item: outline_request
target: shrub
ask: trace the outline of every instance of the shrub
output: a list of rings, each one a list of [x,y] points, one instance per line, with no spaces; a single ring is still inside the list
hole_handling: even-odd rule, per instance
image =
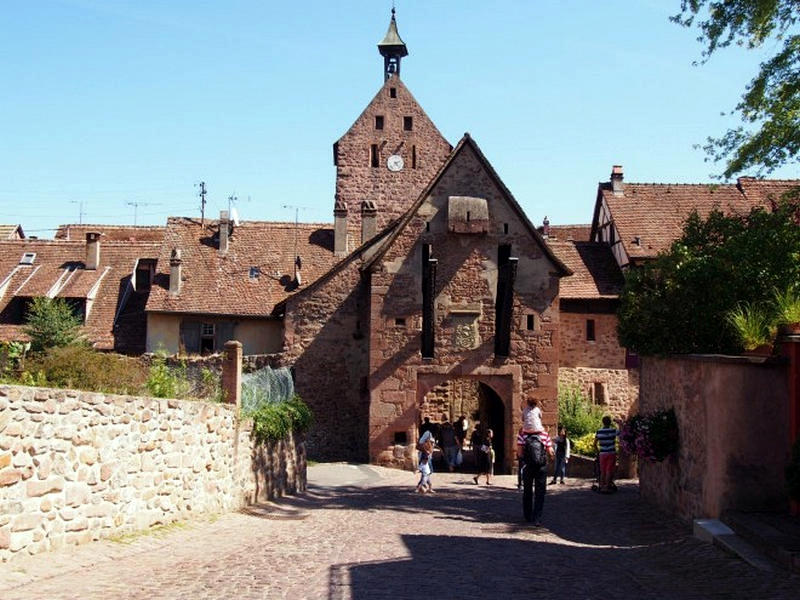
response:
[[[177,373],[167,365],[165,356],[155,356],[150,367],[146,383],[146,389],[151,396],[162,398],[175,398],[184,397],[188,394],[189,386],[185,374],[185,364]]]
[[[31,339],[31,346],[34,351],[40,351],[55,347],[69,346],[80,341],[80,331],[81,321],[66,301],[60,298],[35,297],[29,306],[24,331]]]
[[[577,438],[589,433],[593,434],[601,427],[603,412],[601,408],[593,404],[578,388],[573,386],[558,389],[558,425],[566,428],[569,436]]]
[[[283,439],[293,431],[298,433],[306,431],[312,422],[312,411],[296,394],[294,397],[287,401],[264,404],[255,411],[243,414],[244,416],[252,418],[254,422],[253,435],[259,443],[264,443]]]
[[[74,345],[63,347],[56,347],[29,357],[26,366],[26,370],[20,377],[20,382],[25,385],[50,385],[54,387],[71,388],[105,393],[128,394],[139,394],[146,380],[146,371],[138,360],[120,355],[102,353],[83,345]]]
[[[744,304],[736,307],[727,313],[726,319],[735,331],[743,348],[748,351],[772,342],[775,333],[774,320],[768,309],[762,306]]]
[[[594,448],[595,432],[587,433],[579,437],[572,439],[571,449],[572,453],[590,457],[596,457],[597,453]]]

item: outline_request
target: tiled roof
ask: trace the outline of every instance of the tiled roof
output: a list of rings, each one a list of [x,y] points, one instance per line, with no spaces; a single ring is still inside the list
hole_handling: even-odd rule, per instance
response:
[[[626,182],[623,187],[623,195],[616,195],[612,192],[610,183],[600,184],[600,193],[608,206],[625,250],[632,260],[655,257],[658,253],[669,248],[673,241],[681,236],[686,219],[695,208],[701,217],[707,216],[715,207],[727,213],[747,214],[753,206],[766,206],[761,199],[746,197],[735,185],[695,184],[646,184]]]
[[[549,227],[549,232],[548,239],[555,241],[589,241],[591,238],[591,224],[583,225],[557,225]]]
[[[143,309],[132,315],[126,310],[127,319],[114,327],[114,320],[123,301],[137,258],[157,258],[161,245],[156,242],[107,241],[101,237],[100,248],[100,262],[97,270],[85,270],[86,242],[57,240],[21,240],[0,242],[0,312],[6,309],[13,298],[41,296],[57,289],[57,297],[88,298],[91,305],[85,326],[88,338],[98,349],[119,349],[122,345],[127,351],[142,352],[145,344],[144,331],[146,316]],[[0,340],[19,339],[21,326],[4,322],[0,327]],[[32,265],[19,265],[23,253],[36,253]]]
[[[0,224],[0,240],[18,239],[18,237],[24,237],[22,230],[20,225],[14,225]]]
[[[164,238],[165,226],[146,226],[75,224],[61,224],[54,235],[55,239],[78,241],[85,241],[87,232],[99,232],[103,234],[103,241],[112,241],[116,240],[123,241],[150,241],[159,242]]]
[[[548,244],[565,265],[572,270],[573,274],[560,278],[560,289],[559,296],[564,299],[601,299],[616,298],[620,292],[624,281],[621,271],[618,266],[608,245],[601,243],[579,241],[577,242],[548,240]]]
[[[226,254],[220,254],[216,237],[218,221],[206,222],[204,227],[195,219],[173,217],[168,220],[165,236],[158,262],[156,279],[147,304],[147,311],[252,316],[268,316],[277,304],[298,290],[302,290],[330,269],[338,261],[333,253],[333,227],[327,224],[260,222],[243,222],[234,227]],[[169,254],[176,248],[181,250],[182,285],[180,293],[174,297],[169,294]],[[295,261],[295,244],[301,261],[299,288],[293,284]],[[255,278],[250,277],[251,267],[257,268],[261,273]]]
[[[739,188],[752,203],[760,205],[770,205],[778,202],[786,195],[800,194],[800,180],[776,180],[756,179],[749,177],[740,177],[738,181]]]

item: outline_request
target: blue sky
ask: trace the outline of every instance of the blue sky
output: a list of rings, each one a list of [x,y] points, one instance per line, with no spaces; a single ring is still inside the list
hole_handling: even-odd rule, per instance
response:
[[[205,180],[208,191],[207,215],[217,215],[235,193],[242,219],[293,221],[297,205],[301,221],[332,222],[335,173],[330,147],[349,127],[382,84],[382,60],[376,48],[389,23],[391,0],[341,0],[293,2],[168,0],[4,0],[0,56],[0,222],[21,223],[28,234],[50,237],[58,223],[79,221],[94,223],[134,223],[161,224],[168,215],[199,216],[198,181]],[[764,55],[732,47],[702,66],[691,65],[702,53],[694,32],[670,23],[667,18],[678,11],[679,0],[532,1],[528,0],[396,0],[398,26],[411,54],[403,61],[402,78],[446,138],[453,144],[468,130],[535,224],[547,214],[553,224],[590,223],[597,182],[608,178],[612,164],[622,164],[628,182],[705,182],[721,168],[705,162],[703,151],[692,148],[732,123],[719,114],[732,108]],[[796,167],[772,175],[797,178]]]

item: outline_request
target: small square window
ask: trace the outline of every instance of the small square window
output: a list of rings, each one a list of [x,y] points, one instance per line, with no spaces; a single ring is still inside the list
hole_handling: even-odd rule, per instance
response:
[[[214,337],[214,323],[203,323],[201,326],[201,337]]]
[[[535,315],[531,314],[527,314],[529,315],[526,315],[526,329],[529,330],[534,330],[535,328]]]
[[[249,278],[252,279],[258,279],[260,275],[260,268],[256,266],[251,266],[249,270]]]
[[[503,226],[503,232],[504,234],[508,234],[509,232],[509,225],[508,223],[504,223]]]
[[[375,117],[375,129],[378,130],[382,130],[384,127],[384,117],[381,115],[379,115]]]
[[[595,319],[587,319],[586,324],[586,341],[596,341],[595,323]]]
[[[395,319],[395,326],[400,327],[405,327],[406,325],[406,319],[403,317],[399,317]]]
[[[394,444],[399,445],[403,445],[407,444],[407,432],[403,431],[394,431]]]
[[[19,262],[19,264],[25,265],[29,265],[33,264],[37,253],[29,252],[25,252],[22,256]]]
[[[410,116],[405,116],[403,119],[403,126],[404,130],[409,131],[413,130],[413,118]]]
[[[390,97],[392,98],[396,98],[397,96],[396,89],[395,87],[391,87],[390,90]]]

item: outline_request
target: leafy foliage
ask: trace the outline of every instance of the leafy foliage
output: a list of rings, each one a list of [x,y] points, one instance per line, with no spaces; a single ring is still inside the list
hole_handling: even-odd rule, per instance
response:
[[[52,348],[44,352],[32,356],[27,360],[26,371],[20,376],[20,382],[25,385],[46,386],[79,389],[106,393],[127,394],[138,394],[143,387],[147,376],[146,370],[138,360],[120,355],[101,353],[81,344],[63,347]]]
[[[64,299],[58,298],[37,297],[33,298],[28,310],[24,331],[31,338],[31,346],[34,351],[45,350],[49,348],[69,346],[80,341],[80,331],[81,321],[74,313],[72,309]]]
[[[25,357],[31,346],[30,342],[4,341],[0,343],[0,378],[4,378],[16,369],[20,368],[24,363]]]
[[[565,427],[569,435],[576,438],[589,433],[593,434],[601,425],[603,413],[601,408],[592,404],[590,400],[576,387],[565,387],[559,389],[558,398],[558,421],[559,427]]]
[[[247,417],[251,417],[254,421],[253,434],[259,443],[281,440],[292,432],[303,432],[307,430],[313,419],[312,412],[299,396],[296,395],[288,401],[268,403],[261,406],[253,412],[243,414]]]
[[[650,462],[660,462],[678,451],[679,436],[677,419],[673,409],[660,411],[647,415],[636,415],[626,420],[620,428],[619,443],[623,450],[628,453]]]
[[[643,354],[694,353],[739,353],[743,344],[725,315],[742,304],[761,305],[774,304],[774,289],[791,289],[800,278],[800,227],[796,225],[797,205],[785,199],[772,211],[756,209],[745,215],[726,215],[715,209],[704,220],[694,213],[687,218],[682,236],[674,242],[669,250],[640,268],[629,269],[620,299],[618,332],[622,345]]]
[[[734,44],[752,49],[770,41],[780,48],[772,57],[761,64],[759,71],[750,82],[735,109],[745,125],[729,130],[719,138],[708,138],[705,149],[708,156],[715,161],[727,160],[722,176],[727,177],[751,168],[758,168],[758,174],[767,173],[788,162],[796,160],[800,146],[800,44],[800,35],[792,31],[800,18],[800,4],[795,0],[681,0],[681,12],[671,19],[687,28],[696,25],[700,31],[699,41],[704,44],[703,63],[716,51]]]
[[[146,383],[146,387],[149,394],[155,397],[162,398],[176,398],[185,396],[188,393],[189,387],[185,374],[185,367],[181,369],[182,373],[175,373],[166,363],[165,357],[156,355],[150,367]]]
[[[752,350],[760,346],[771,343],[774,335],[773,318],[767,307],[755,305],[739,305],[727,313],[727,321],[737,333],[740,341],[745,350]]]
[[[572,440],[572,444],[571,448],[573,453],[584,456],[591,457],[597,457],[597,452],[594,446],[595,432],[590,432]]]

